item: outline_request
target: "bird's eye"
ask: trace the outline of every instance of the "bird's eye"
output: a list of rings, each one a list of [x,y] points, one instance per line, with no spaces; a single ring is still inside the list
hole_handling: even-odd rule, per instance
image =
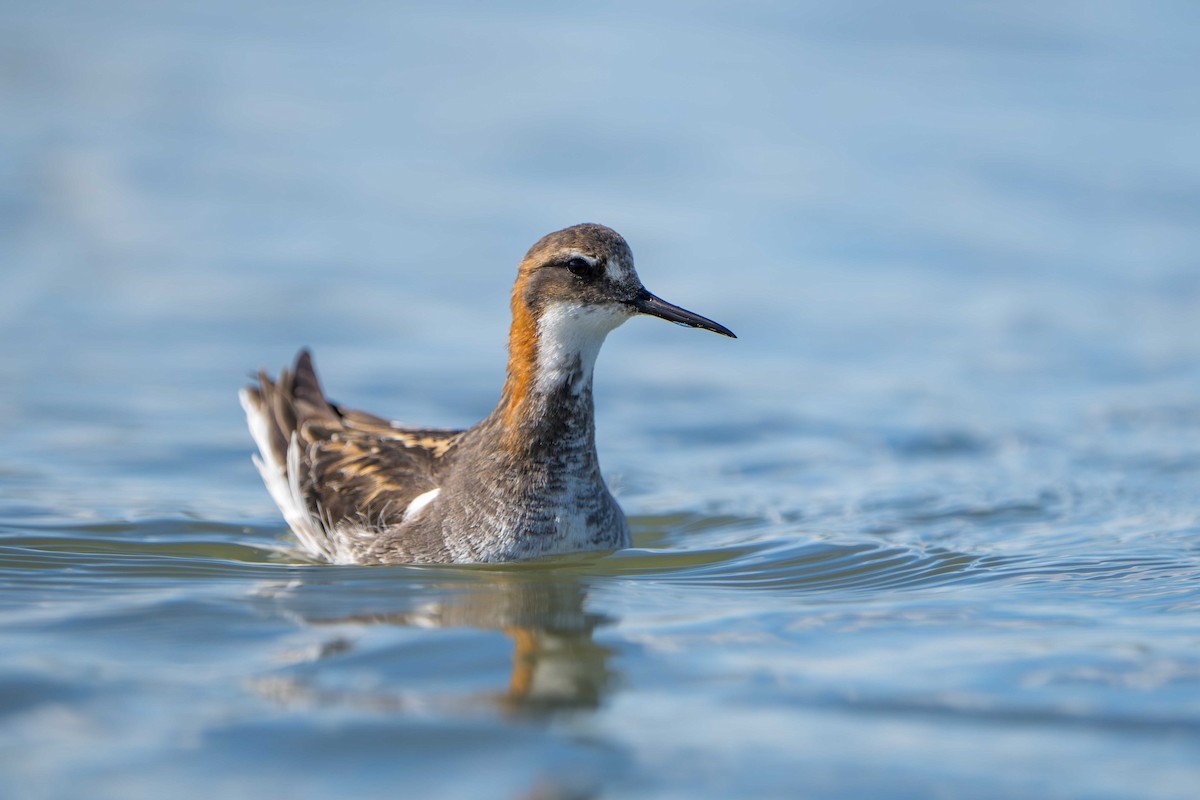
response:
[[[566,264],[567,269],[574,275],[581,278],[587,278],[592,276],[593,266],[587,259],[578,256],[571,258]]]

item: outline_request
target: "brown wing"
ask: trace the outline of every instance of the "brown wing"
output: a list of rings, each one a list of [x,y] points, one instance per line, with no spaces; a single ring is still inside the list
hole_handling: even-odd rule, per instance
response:
[[[300,485],[313,510],[326,525],[332,527],[345,520],[369,528],[381,528],[399,523],[406,509],[414,498],[437,487],[437,476],[440,458],[453,444],[459,431],[398,430],[385,421],[360,412],[346,411],[334,407],[335,416],[310,420],[300,425],[300,441],[305,446]]]
[[[327,401],[313,367],[311,353],[302,350],[291,371],[284,370],[274,383],[264,371],[259,373],[259,386],[247,389],[248,396],[268,424],[269,458],[288,474],[293,472],[308,510],[329,530],[343,522],[370,528],[398,523],[413,498],[434,488],[441,458],[453,446],[460,431],[397,428],[382,418],[362,412],[343,409]],[[299,445],[297,462],[289,463],[289,445],[294,435]]]

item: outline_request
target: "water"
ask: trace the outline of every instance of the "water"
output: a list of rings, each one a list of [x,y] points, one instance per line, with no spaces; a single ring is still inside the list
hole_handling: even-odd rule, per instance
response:
[[[0,6],[0,377],[0,795],[16,798],[245,797],[1196,797],[1200,789],[1200,118],[1194,3],[633,4],[567,9],[549,4],[209,4],[48,2]],[[634,525],[633,550],[494,568],[326,567],[299,555],[255,473],[235,391],[259,365],[277,369],[309,344],[331,394],[342,402],[426,425],[467,425],[490,410],[502,380],[508,292],[517,259],[541,233],[586,219],[608,223],[628,236],[649,289],[732,327],[739,341],[637,319],[610,336],[596,371],[601,463]]]

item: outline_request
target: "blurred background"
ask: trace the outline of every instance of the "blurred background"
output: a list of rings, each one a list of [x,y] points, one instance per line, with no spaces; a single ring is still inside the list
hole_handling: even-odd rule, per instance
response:
[[[308,345],[333,399],[411,423],[466,427],[491,410],[503,380],[509,291],[520,256],[543,233],[586,220],[611,225],[630,241],[645,285],[665,298],[731,327],[738,341],[638,319],[612,334],[597,367],[600,459],[645,548],[686,555],[717,548],[718,574],[688,574],[698,593],[657,595],[618,564],[583,582],[591,609],[616,621],[605,639],[627,689],[587,735],[617,745],[609,790],[649,796],[695,796],[724,786],[790,793],[788,768],[805,758],[779,742],[801,736],[812,789],[823,795],[1186,796],[1197,787],[1197,643],[1200,510],[1200,5],[1185,0],[1018,2],[258,3],[0,2],[0,502],[6,533],[59,543],[25,546],[48,584],[4,598],[15,607],[54,602],[98,556],[73,540],[103,538],[114,559],[128,543],[191,538],[215,571],[287,545],[283,525],[255,473],[236,391],[259,366],[275,372]],[[944,580],[951,563],[930,548],[961,554],[988,595],[944,606],[937,625],[886,593],[889,586]],[[62,780],[108,775],[91,738],[39,718],[9,727],[59,752]],[[741,747],[645,717],[658,701],[669,717],[671,679],[718,729],[780,733]],[[820,668],[795,620],[847,631],[892,614],[912,637],[853,640]],[[852,542],[903,565],[872,573],[853,555],[842,579],[786,548]],[[798,734],[794,719],[740,714],[738,702],[787,705],[794,688],[831,718]],[[180,777],[148,721],[134,759],[154,792]],[[642,753],[699,753],[729,781],[665,776]],[[705,593],[741,581],[789,587],[771,600],[747,595],[736,623]],[[992,643],[1005,667],[952,675],[924,668]],[[7,649],[53,652],[94,625],[62,610],[62,639],[11,636]],[[984,632],[1028,626],[1061,646],[1049,659]],[[556,765],[578,724],[538,730],[528,751]],[[774,643],[744,662],[724,661],[724,643],[748,628]],[[863,591],[881,596],[836,623],[818,610]],[[760,677],[750,698],[709,687],[724,671]],[[877,767],[875,773],[814,732],[827,723]],[[163,590],[200,592],[142,551]],[[1090,569],[1111,578],[1068,600],[1055,594]],[[15,687],[47,666],[13,659],[0,679]],[[194,768],[233,771],[222,738]],[[44,779],[52,767],[18,757],[8,775]],[[707,677],[657,660],[682,648]],[[87,681],[71,672],[48,696],[56,703]],[[897,650],[912,654],[905,680],[885,666]],[[1110,639],[1090,628],[1099,614],[1121,621]],[[384,659],[365,668],[387,678],[401,661]],[[212,541],[249,548],[237,556],[204,549]],[[1075,694],[1040,694],[1060,677]],[[1063,630],[1038,614],[1060,608]]]
[[[613,336],[600,365],[600,392],[647,379],[717,385],[729,416],[749,423],[823,409],[834,389],[840,405],[878,406],[883,381],[981,418],[1020,402],[1023,415],[1085,410],[1093,388],[1189,378],[1180,391],[1194,390],[1200,294],[1200,105],[1192,3],[1084,2],[998,4],[890,3],[609,4],[369,3],[356,4],[4,3],[0,247],[3,398],[8,458],[54,476],[91,509],[112,493],[96,480],[121,481],[125,456],[200,463],[206,475],[245,440],[233,394],[249,370],[282,367],[302,344],[314,347],[329,391],[343,401],[418,422],[465,426],[490,409],[502,380],[508,292],[520,256],[542,233],[582,221],[600,221],[625,233],[651,290],[730,325],[745,341],[733,344],[641,320]],[[114,505],[119,513],[222,504],[229,487],[206,482],[163,499],[157,488]],[[882,405],[893,415],[917,410],[890,397]]]

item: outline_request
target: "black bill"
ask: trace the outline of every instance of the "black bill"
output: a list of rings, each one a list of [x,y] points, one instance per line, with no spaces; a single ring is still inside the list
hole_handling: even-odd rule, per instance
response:
[[[630,303],[638,312],[658,317],[683,326],[704,329],[733,338],[737,338],[735,334],[727,328],[709,319],[669,303],[643,289]]]

